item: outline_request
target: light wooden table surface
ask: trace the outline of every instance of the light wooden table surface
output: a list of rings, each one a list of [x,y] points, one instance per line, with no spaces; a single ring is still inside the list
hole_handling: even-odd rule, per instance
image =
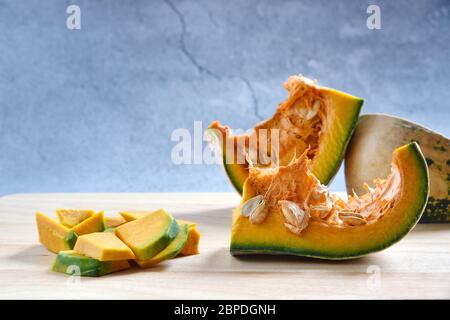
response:
[[[0,198],[0,299],[78,299],[82,298],[107,299],[326,299],[334,298],[341,299],[355,298],[359,299],[450,298],[450,224],[438,225],[419,225],[403,240],[387,250],[360,259],[345,261],[325,261],[296,257],[272,256],[251,256],[237,258],[230,255],[228,247],[232,208],[239,202],[239,197],[232,193],[171,193],[123,194],[17,194]],[[151,269],[134,269],[98,278],[77,278],[49,271],[55,256],[38,243],[34,213],[38,210],[54,215],[54,210],[61,207],[103,209],[108,216],[124,209],[155,209],[163,207],[171,211],[176,217],[196,221],[202,234],[200,255],[171,260]]]

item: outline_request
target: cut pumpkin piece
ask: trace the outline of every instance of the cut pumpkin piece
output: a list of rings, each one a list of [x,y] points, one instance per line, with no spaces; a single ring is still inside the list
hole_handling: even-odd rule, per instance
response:
[[[227,175],[237,191],[242,194],[243,185],[248,175],[248,168],[250,161],[253,166],[264,167],[276,165],[286,165],[297,155],[303,154],[307,149],[307,156],[310,160],[309,168],[322,184],[328,184],[337,172],[344,156],[347,145],[354,129],[363,103],[362,99],[336,90],[320,86],[315,82],[301,76],[291,76],[284,85],[289,93],[287,100],[281,104],[271,118],[260,123],[248,133],[237,135],[232,133],[230,128],[222,125],[218,121],[212,122],[207,131],[211,137],[215,139],[222,153],[224,167]]]
[[[86,234],[97,232],[101,232],[105,230],[104,223],[104,212],[100,211],[89,218],[83,221],[71,229],[72,230],[78,235],[80,236]]]
[[[145,268],[153,266],[165,260],[171,259],[178,255],[185,245],[188,238],[188,232],[189,226],[186,224],[179,224],[179,231],[177,235],[171,243],[164,249],[155,256],[147,260],[135,260],[140,267]]]
[[[428,165],[430,178],[430,194],[427,206],[420,222],[450,222],[450,181],[449,177],[450,171],[450,140],[443,135],[426,128],[416,123],[397,117],[381,114],[367,114],[360,118],[355,132],[348,147],[345,160],[345,172],[347,192],[354,190],[358,195],[364,192],[363,183],[367,182],[371,187],[373,179],[380,176],[385,176],[389,171],[391,154],[394,149],[411,141],[416,141],[420,146]]]
[[[105,229],[111,228],[115,228],[127,222],[122,216],[119,216],[115,217],[104,217],[104,221]]]
[[[201,235],[196,226],[195,222],[185,220],[177,219],[178,224],[187,224],[189,228],[188,229],[188,238],[184,246],[180,252],[180,255],[188,256],[189,255],[194,255],[199,254],[199,244]],[[119,213],[122,217],[128,221],[132,221],[145,216],[153,212],[151,211],[124,211]]]
[[[196,229],[196,224],[189,221],[180,220],[176,220],[180,223],[186,223],[188,226],[188,237],[186,242],[184,246],[180,252],[178,253],[181,255],[186,256],[199,254],[199,244],[201,235],[197,228]]]
[[[249,176],[245,184],[242,202],[233,212],[231,250],[232,254],[288,254],[328,259],[349,259],[376,252],[386,248],[403,238],[418,222],[426,205],[429,189],[429,182],[427,165],[418,145],[414,142],[398,148],[393,152],[391,173],[385,180],[377,179],[375,188],[366,187],[368,192],[362,196],[350,195],[347,202],[329,192],[308,169],[309,165],[306,154],[293,160],[289,165],[271,169],[251,168]]]
[[[119,261],[101,261],[85,256],[78,254],[73,251],[60,251],[58,254],[52,268],[53,271],[64,273],[71,275],[75,275],[96,277],[105,275],[114,272],[130,268],[130,264],[127,260]]]
[[[163,250],[176,236],[179,230],[179,227],[175,219],[168,213],[165,210],[161,209],[158,211],[148,214],[143,217],[117,227],[115,233],[134,253],[137,259],[142,260],[147,260],[153,257]]]
[[[61,224],[69,228],[71,228],[75,226],[94,215],[96,213],[92,210],[76,209],[58,209],[57,211],[56,209],[56,214]]]
[[[77,240],[77,235],[75,232],[60,224],[55,220],[47,216],[40,212],[36,212],[36,219],[40,243],[44,245],[49,251],[56,253],[63,250],[68,250],[72,249],[74,245]]]
[[[102,261],[112,261],[134,259],[135,256],[130,248],[117,237],[114,233],[108,232],[96,232],[79,236],[74,248],[74,251],[79,254],[83,255]]]

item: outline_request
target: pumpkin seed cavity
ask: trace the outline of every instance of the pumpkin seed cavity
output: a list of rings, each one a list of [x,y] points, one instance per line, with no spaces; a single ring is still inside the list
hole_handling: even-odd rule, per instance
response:
[[[363,195],[349,195],[347,201],[332,193],[308,170],[309,161],[305,151],[302,156],[293,160],[286,166],[280,166],[269,170],[257,167],[252,167],[249,172],[248,183],[250,188],[258,195],[246,201],[242,208],[242,216],[249,216],[251,223],[260,223],[265,220],[269,212],[278,211],[282,216],[284,225],[290,232],[299,235],[306,229],[311,222],[315,222],[344,227],[357,227],[366,225],[374,222],[381,218],[396,202],[399,197],[399,193],[401,180],[398,168],[394,164],[391,170],[391,174],[384,180],[378,179],[374,182],[374,188],[366,184],[367,193]]]
[[[240,134],[233,134],[230,128],[215,122],[212,127],[220,131],[226,143],[235,144],[240,140],[244,148],[239,147],[235,148],[235,159],[243,159],[251,167],[265,168],[280,165],[287,165],[296,155],[308,150],[308,158],[312,159],[316,155],[322,134],[326,127],[327,113],[330,103],[319,89],[316,82],[300,75],[289,77],[284,84],[285,89],[289,92],[289,98],[280,104],[274,116],[260,123],[248,133]],[[278,130],[277,143],[273,143],[272,130]],[[257,141],[255,146],[250,145],[253,140]]]
[[[399,197],[400,181],[399,172],[394,163],[390,174],[385,180],[377,179],[374,183],[374,188],[365,183],[366,195],[349,195],[347,201],[331,193],[309,170],[309,165],[317,150],[322,130],[326,130],[326,114],[329,107],[328,101],[302,76],[291,77],[285,84],[285,88],[290,92],[290,98],[280,105],[275,116],[267,122],[263,122],[255,128],[253,134],[257,134],[259,129],[280,129],[279,153],[290,156],[276,160],[275,166],[264,166],[249,157],[249,149],[244,150],[249,169],[249,174],[247,182],[257,196],[247,201],[242,208],[242,215],[248,217],[252,223],[261,223],[270,212],[278,210],[282,215],[285,227],[290,231],[299,235],[308,225],[312,221],[345,227],[358,227],[374,222],[381,218],[388,209],[393,206]],[[296,156],[302,151],[301,157]]]

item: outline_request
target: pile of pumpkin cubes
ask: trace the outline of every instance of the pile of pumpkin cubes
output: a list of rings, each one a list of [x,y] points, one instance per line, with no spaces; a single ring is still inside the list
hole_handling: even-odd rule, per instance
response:
[[[133,263],[143,268],[151,267],[163,261],[179,256],[195,255],[199,253],[198,248],[200,236],[195,223],[188,221],[176,219],[169,213],[163,209],[152,211],[122,211],[115,217],[105,217],[103,211],[97,212],[92,210],[60,209],[56,211],[59,222],[39,212],[36,213],[36,218],[40,242],[49,250],[58,254],[51,270],[59,272],[84,276],[100,276],[110,273],[130,268]]]

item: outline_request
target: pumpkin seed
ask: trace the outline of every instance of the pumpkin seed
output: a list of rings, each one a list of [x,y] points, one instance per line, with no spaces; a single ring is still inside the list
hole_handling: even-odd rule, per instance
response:
[[[319,216],[321,219],[325,219],[328,217],[332,210],[332,206],[324,205],[314,205],[310,206],[310,208],[315,211],[319,212]]]
[[[250,216],[251,212],[263,201],[264,201],[264,197],[262,195],[258,195],[254,197],[247,200],[244,204],[242,208],[241,213],[244,217],[246,217]]]
[[[309,120],[316,116],[319,110],[320,106],[320,101],[316,100],[313,104],[312,109],[308,110],[308,113],[306,115],[305,120]]]
[[[244,217],[249,217],[250,222],[257,224],[263,222],[267,216],[268,212],[268,208],[265,200],[262,195],[258,195],[252,198],[251,198],[245,202],[242,208],[241,213]]]
[[[327,207],[329,206],[319,205],[311,205],[310,208],[315,211],[319,211],[321,212],[328,211],[331,209]]]
[[[285,200],[279,200],[278,203],[281,212],[285,221],[284,226],[291,232],[295,234],[300,235],[303,230],[308,226],[310,215],[299,207],[297,203],[291,201]]]
[[[254,224],[258,224],[263,222],[266,218],[268,214],[269,211],[265,201],[263,201],[260,205],[256,207],[250,215],[249,218],[250,222]]]
[[[339,216],[342,217],[357,217],[363,219],[364,219],[364,216],[362,214],[355,212],[347,210],[342,210],[344,211],[339,212]]]
[[[339,218],[346,224],[352,226],[364,225],[368,223],[367,222],[362,215],[354,212],[346,211],[341,211],[343,212],[339,212]]]
[[[290,224],[286,223],[284,223],[284,226],[291,232],[297,235],[300,235],[302,231],[302,229],[296,227]]]

